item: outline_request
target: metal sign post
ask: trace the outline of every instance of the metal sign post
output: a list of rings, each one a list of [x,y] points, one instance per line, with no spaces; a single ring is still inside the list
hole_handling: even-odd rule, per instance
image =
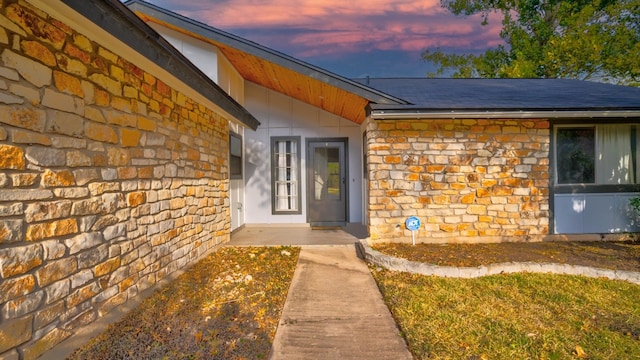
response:
[[[411,231],[412,235],[412,245],[415,245],[415,231],[419,229],[421,225],[420,220],[419,218],[415,216],[411,216],[406,219],[405,224],[406,228]]]

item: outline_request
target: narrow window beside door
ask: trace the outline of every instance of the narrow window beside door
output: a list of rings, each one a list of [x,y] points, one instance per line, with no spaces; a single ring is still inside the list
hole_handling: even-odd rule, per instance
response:
[[[242,139],[240,135],[229,132],[229,163],[230,179],[242,179]]]
[[[271,180],[272,204],[272,214],[301,214],[300,179],[300,137],[271,137],[272,169]]]

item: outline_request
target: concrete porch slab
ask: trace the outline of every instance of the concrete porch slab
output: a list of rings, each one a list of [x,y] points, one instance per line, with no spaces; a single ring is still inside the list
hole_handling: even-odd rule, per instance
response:
[[[248,225],[232,234],[231,239],[227,246],[278,246],[282,245],[291,246],[318,245],[351,245],[356,243],[359,239],[363,239],[367,237],[367,232],[365,227],[360,224],[351,223],[344,227],[336,229],[325,229],[319,230],[313,229],[306,224],[300,225]]]

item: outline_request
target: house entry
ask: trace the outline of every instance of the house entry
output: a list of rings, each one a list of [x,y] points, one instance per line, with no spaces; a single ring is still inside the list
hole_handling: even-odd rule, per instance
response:
[[[307,144],[307,189],[308,221],[312,227],[321,227],[344,226],[347,220],[347,196],[346,149],[347,139],[341,138],[337,139],[308,139]]]

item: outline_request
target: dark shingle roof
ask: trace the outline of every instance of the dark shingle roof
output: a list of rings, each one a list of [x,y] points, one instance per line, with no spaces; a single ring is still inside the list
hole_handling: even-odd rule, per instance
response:
[[[412,104],[403,106],[371,105],[371,110],[388,110],[393,109],[404,110],[441,111],[565,111],[640,111],[640,88],[585,81],[564,79],[443,79],[421,78],[371,78],[356,80],[362,83],[379,90],[404,99]]]

